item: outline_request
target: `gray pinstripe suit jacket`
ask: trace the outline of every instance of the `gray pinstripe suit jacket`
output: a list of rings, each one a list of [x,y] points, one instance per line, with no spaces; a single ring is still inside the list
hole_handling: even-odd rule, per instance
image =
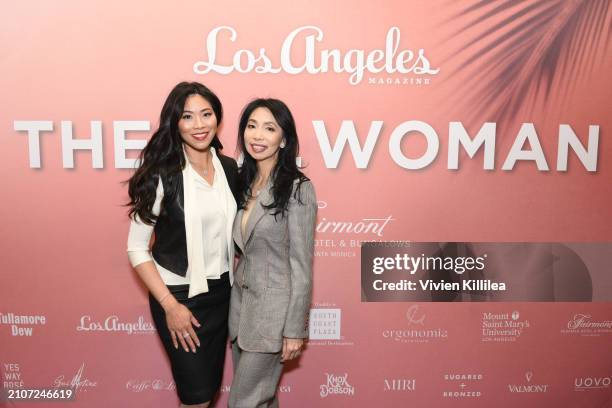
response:
[[[288,211],[284,217],[279,214],[276,218],[272,215],[273,211],[264,209],[261,205],[271,203],[270,181],[260,193],[249,217],[243,238],[241,230],[243,210],[239,211],[235,219],[233,230],[233,238],[242,253],[234,275],[234,284],[232,290],[229,317],[229,334],[232,341],[237,338],[239,347],[245,351],[274,353],[282,350],[282,337],[293,338],[304,338],[308,337],[307,319],[310,307],[312,287],[312,265],[317,204],[314,188],[310,181],[305,181],[300,188],[300,202],[294,197],[297,181],[288,206]]]

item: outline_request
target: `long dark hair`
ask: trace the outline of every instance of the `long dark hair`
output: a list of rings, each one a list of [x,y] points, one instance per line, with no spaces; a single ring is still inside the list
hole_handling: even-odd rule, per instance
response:
[[[209,102],[217,120],[217,128],[221,124],[223,112],[220,100],[212,91],[202,84],[195,82],[181,82],[174,87],[168,96],[162,108],[159,123],[159,127],[154,133],[144,149],[140,153],[140,166],[128,181],[129,186],[128,190],[130,202],[126,205],[130,207],[129,213],[130,217],[138,216],[140,221],[151,225],[158,219],[152,212],[152,208],[155,201],[159,177],[163,177],[175,175],[183,170],[186,164],[183,152],[183,142],[178,129],[178,123],[181,117],[186,100],[189,96],[197,94]],[[209,145],[219,150],[223,147],[216,134]],[[175,190],[163,192],[170,195],[177,194]]]
[[[273,179],[272,192],[274,202],[264,207],[268,209],[275,209],[274,214],[282,214],[286,212],[293,188],[294,180],[299,180],[294,196],[299,200],[299,190],[302,183],[308,179],[300,170],[296,164],[296,160],[299,150],[299,143],[294,119],[288,107],[281,100],[260,98],[254,100],[247,105],[242,112],[239,124],[238,137],[238,151],[243,154],[243,162],[239,172],[239,208],[243,208],[248,200],[252,196],[251,185],[257,174],[258,170],[256,161],[246,150],[244,134],[249,119],[253,111],[261,107],[266,108],[271,112],[282,131],[285,147],[278,150],[278,160],[270,175]]]

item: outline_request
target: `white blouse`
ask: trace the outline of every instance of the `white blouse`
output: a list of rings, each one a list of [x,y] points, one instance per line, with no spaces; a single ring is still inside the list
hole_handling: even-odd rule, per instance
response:
[[[231,230],[236,212],[236,203],[229,188],[222,165],[214,150],[211,146],[212,160],[215,171],[212,185],[199,175],[187,160],[183,175],[185,222],[188,262],[188,269],[185,277],[176,274],[157,264],[151,255],[150,242],[155,226],[145,224],[136,219],[132,219],[128,236],[127,252],[130,262],[134,267],[144,262],[153,261],[165,285],[178,285],[189,284],[189,298],[208,291],[207,279],[219,279],[222,273],[229,271],[232,282],[233,274],[231,268],[233,264],[233,245]],[[164,194],[161,178],[157,186],[156,197],[152,211],[154,215],[159,215],[161,204]]]

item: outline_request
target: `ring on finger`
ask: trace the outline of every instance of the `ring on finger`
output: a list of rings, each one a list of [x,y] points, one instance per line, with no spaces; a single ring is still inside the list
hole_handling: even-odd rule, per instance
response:
[[[186,338],[190,337],[190,334],[188,332],[184,332],[186,333],[183,333],[183,337]]]

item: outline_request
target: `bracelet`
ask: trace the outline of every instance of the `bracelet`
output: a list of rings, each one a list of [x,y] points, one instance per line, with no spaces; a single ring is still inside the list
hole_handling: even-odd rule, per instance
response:
[[[165,295],[160,298],[159,303],[161,306],[163,302],[170,294],[171,296],[171,292],[167,292]]]

